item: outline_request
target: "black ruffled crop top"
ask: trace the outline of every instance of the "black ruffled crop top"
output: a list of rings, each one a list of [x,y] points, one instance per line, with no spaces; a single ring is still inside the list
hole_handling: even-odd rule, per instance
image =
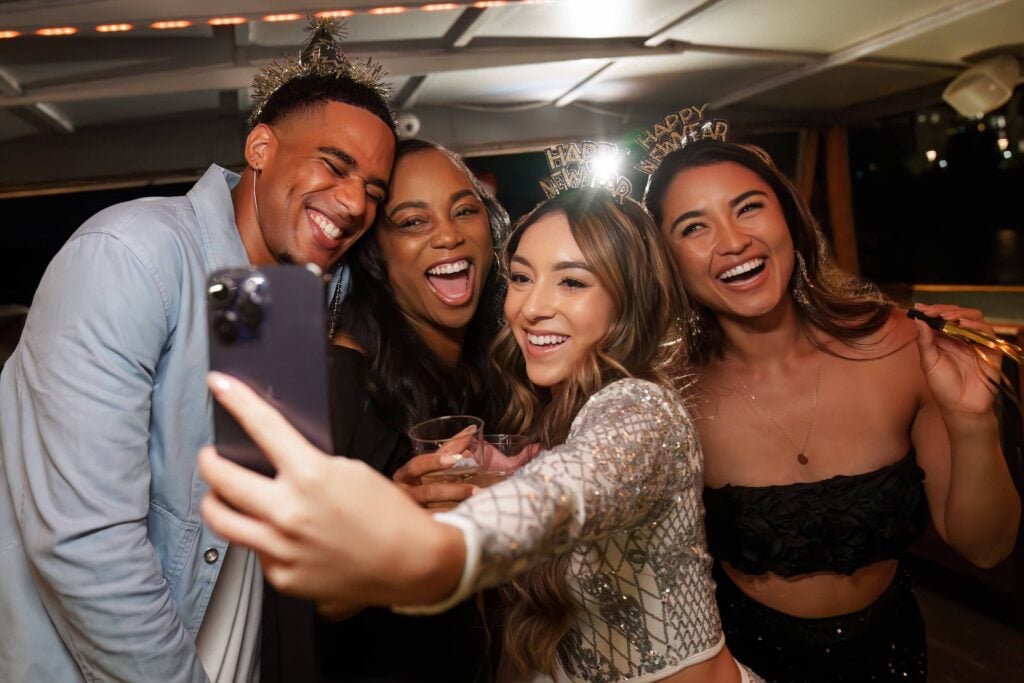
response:
[[[897,558],[927,526],[929,517],[923,485],[924,473],[916,463],[913,449],[902,460],[881,469],[860,475],[840,475],[819,482],[753,487],[727,485],[719,489],[706,488],[704,492],[709,549],[716,560],[725,561],[744,573],[758,575],[769,571],[785,577],[820,571],[851,574],[857,569],[881,560]]]

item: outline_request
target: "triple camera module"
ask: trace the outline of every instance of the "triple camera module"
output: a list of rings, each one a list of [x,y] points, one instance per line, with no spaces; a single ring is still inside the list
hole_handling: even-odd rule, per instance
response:
[[[266,278],[255,271],[241,271],[236,274],[218,274],[209,281],[207,296],[213,331],[221,343],[228,344],[257,338],[269,303]]]

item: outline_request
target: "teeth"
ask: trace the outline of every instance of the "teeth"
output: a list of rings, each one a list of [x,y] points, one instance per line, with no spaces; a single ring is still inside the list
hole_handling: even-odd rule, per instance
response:
[[[464,259],[456,262],[443,264],[433,267],[427,271],[427,275],[450,275],[459,273],[468,270],[470,263]]]
[[[561,343],[568,339],[568,336],[558,335],[535,335],[527,333],[527,338],[530,343],[537,346],[541,346],[556,345]]]
[[[755,258],[728,270],[720,275],[718,279],[723,280],[754,270],[764,264],[764,258]]]
[[[336,240],[342,236],[343,231],[331,221],[318,212],[311,210],[310,213],[314,222],[329,239]]]

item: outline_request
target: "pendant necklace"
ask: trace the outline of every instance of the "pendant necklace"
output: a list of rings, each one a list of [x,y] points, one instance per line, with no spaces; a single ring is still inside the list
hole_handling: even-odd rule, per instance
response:
[[[806,447],[813,430],[815,419],[821,375],[821,367],[822,361],[819,350],[819,356],[815,389],[813,397],[808,430],[802,446],[798,447],[795,443],[766,409],[761,406],[759,400],[742,379],[738,375],[736,379],[749,396],[751,405],[760,413],[769,420],[776,429],[797,452],[796,458],[800,465],[807,465],[809,460],[806,454]]]

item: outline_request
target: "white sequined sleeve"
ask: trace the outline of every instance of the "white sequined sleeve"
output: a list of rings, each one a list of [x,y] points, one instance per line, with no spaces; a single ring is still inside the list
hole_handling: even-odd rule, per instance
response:
[[[400,610],[404,612],[431,613],[446,609],[479,590],[506,583],[534,563],[569,551],[574,548],[660,517],[683,488],[694,486],[694,473],[700,470],[699,454],[689,417],[676,396],[653,383],[629,379],[615,382],[594,395],[576,417],[566,443],[543,452],[507,480],[479,492],[452,511],[435,515],[437,520],[456,526],[463,532],[467,546],[467,564],[457,591],[441,604]]]

